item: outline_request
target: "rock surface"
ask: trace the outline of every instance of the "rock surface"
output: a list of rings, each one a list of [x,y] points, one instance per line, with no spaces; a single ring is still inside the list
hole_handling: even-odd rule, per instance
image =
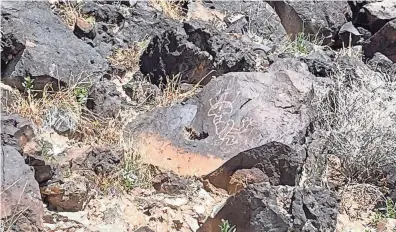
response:
[[[233,157],[213,172],[203,178],[206,179],[215,186],[226,190],[230,188],[231,177],[239,170],[256,168],[262,171],[265,177],[265,179],[273,185],[285,185],[294,186],[299,184],[299,176],[302,170],[302,166],[305,159],[305,154],[299,154],[288,146],[277,142],[271,142],[261,146],[244,151]],[[263,178],[259,178],[261,181]]]
[[[373,57],[376,52],[380,52],[381,53],[387,57],[393,62],[396,62],[396,49],[395,51],[396,43],[396,19],[390,21],[384,25],[381,29],[370,38],[370,43],[365,46],[364,47],[364,51],[365,55],[369,58]]]
[[[172,167],[179,170],[179,172],[185,172],[191,168],[199,166],[203,170],[197,173],[206,174],[214,170],[225,161],[238,153],[271,141],[276,141],[291,145],[298,145],[301,141],[310,122],[309,114],[310,102],[312,95],[312,85],[307,69],[303,75],[287,69],[283,71],[273,71],[266,73],[229,73],[213,80],[198,94],[197,100],[193,100],[182,105],[176,105],[166,108],[157,109],[150,113],[141,116],[128,125],[126,129],[126,136],[135,136],[139,149],[149,157],[162,150],[163,158],[155,160],[157,165],[167,168]],[[212,162],[213,166],[205,165]]]
[[[140,59],[140,71],[145,75],[149,75],[151,82],[157,85],[162,82],[166,82],[166,77],[173,78],[178,74],[182,82],[189,83],[200,83],[205,84],[209,82],[212,76],[219,76],[225,73],[243,71],[254,71],[257,69],[255,60],[259,57],[264,60],[266,59],[266,54],[258,49],[254,50],[252,42],[248,38],[244,40],[220,33],[216,29],[209,26],[198,21],[185,22],[183,27],[165,31],[162,35],[154,37],[143,54]]]
[[[346,23],[348,18],[352,17],[352,13],[348,4],[346,1],[329,2],[331,1],[311,2],[307,1],[303,2],[289,1],[274,1],[270,3],[274,8],[280,19],[288,35],[296,36],[298,33],[303,32],[309,35],[317,35],[324,38],[323,44],[331,44],[332,40],[334,40],[341,26]]]
[[[115,84],[109,81],[104,80],[100,82],[93,84],[89,91],[88,96],[87,102],[86,104],[87,108],[91,110],[98,115],[104,118],[113,118],[117,117],[119,112],[121,109],[122,102],[121,93],[119,93]]]
[[[214,218],[209,218],[201,227],[198,232],[215,232],[220,231],[219,225],[222,219],[227,220],[233,225],[235,225],[238,232],[271,231],[334,231],[336,224],[338,203],[334,193],[328,190],[314,187],[306,189],[298,187],[276,186],[270,186],[268,183],[252,184],[234,196],[230,197]]]
[[[88,76],[94,80],[98,80],[101,75],[107,70],[107,63],[92,47],[75,37],[73,33],[67,29],[60,19],[51,12],[49,3],[45,2],[21,2],[9,1],[2,4],[1,14],[2,16],[1,21],[3,26],[2,33],[2,45],[3,49],[2,54],[2,70],[3,82],[11,86],[23,90],[22,84],[26,76],[30,76],[34,80],[34,89],[43,89],[45,85],[51,84],[55,90],[60,86],[72,85],[79,81],[87,80]]]
[[[13,147],[9,145],[2,145],[1,152],[1,159],[0,163],[1,167],[1,183],[2,181],[0,198],[1,202],[0,216],[2,220],[4,220],[5,229],[12,231],[41,231],[43,224],[43,219],[44,211],[40,193],[39,186],[34,177],[34,170],[26,164],[21,154]]]
[[[363,7],[365,14],[367,22],[370,28],[370,31],[374,33],[378,31],[388,22],[394,19],[396,19],[396,1],[394,0],[389,0],[387,1],[380,1],[368,2],[370,3],[364,5]]]

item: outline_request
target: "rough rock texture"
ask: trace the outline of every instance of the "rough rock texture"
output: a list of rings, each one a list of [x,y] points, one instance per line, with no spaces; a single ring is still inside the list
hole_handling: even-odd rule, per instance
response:
[[[49,209],[59,211],[70,211],[72,212],[82,210],[87,203],[91,197],[89,194],[89,183],[87,179],[81,176],[77,175],[72,175],[71,177],[67,178],[63,181],[59,182],[53,182],[41,188],[41,192],[43,199],[43,201],[47,203]]]
[[[378,31],[388,22],[394,19],[396,19],[396,1],[394,0],[389,0],[385,1],[380,1],[368,2],[370,3],[364,5],[363,7],[365,16],[369,27],[371,32],[374,33]]]
[[[49,109],[45,112],[44,119],[44,123],[43,127],[47,129],[52,129],[56,131],[57,133],[62,134],[71,134],[77,130],[78,122],[78,116],[68,108],[66,108],[54,107]]]
[[[212,76],[219,76],[225,73],[243,71],[256,71],[256,57],[266,60],[265,52],[257,44],[256,49],[249,38],[242,39],[221,33],[214,28],[197,21],[184,22],[183,27],[165,31],[162,35],[154,37],[143,54],[140,59],[140,71],[145,75],[149,75],[151,82],[157,85],[162,82],[166,82],[165,76],[172,78],[176,75],[180,75],[181,82],[192,83],[200,83],[205,84],[210,81]]]
[[[396,62],[396,48],[395,50],[396,44],[396,19],[390,21],[384,25],[381,29],[370,38],[370,43],[365,46],[364,47],[364,51],[365,55],[369,58],[373,57],[376,52],[380,52],[381,53],[387,57],[393,62]]]
[[[22,83],[24,78],[28,75],[34,80],[34,88],[41,89],[47,84],[51,84],[56,89],[59,85],[62,86],[73,84],[78,80],[82,81],[89,76],[94,80],[98,80],[101,75],[107,70],[107,63],[92,47],[80,40],[70,31],[66,27],[57,16],[52,13],[48,2],[7,1],[2,4],[1,14],[3,51],[1,55],[2,61],[2,81],[11,86],[23,89]]]
[[[299,187],[271,186],[267,183],[250,185],[234,196],[230,197],[222,208],[214,218],[209,218],[201,227],[198,232],[216,232],[220,231],[219,225],[221,219],[228,220],[231,224],[236,225],[236,231],[241,232],[270,231],[323,231],[334,231],[336,224],[338,203],[334,193],[325,189],[314,187],[303,189]]]
[[[352,23],[353,22],[348,22],[341,26],[338,34],[342,43],[343,47],[346,47],[355,45],[360,40],[362,35],[358,30]]]
[[[224,15],[224,20],[226,23],[226,27],[223,32],[245,34],[253,34],[262,37],[266,40],[273,42],[277,42],[286,36],[286,32],[282,25],[280,19],[272,7],[267,3],[263,1],[205,1],[202,5],[214,11],[218,11]]]
[[[268,176],[265,174],[260,169],[256,168],[252,168],[248,169],[238,169],[231,177],[229,181],[227,190],[228,194],[233,194],[238,192],[248,185],[249,184],[264,182],[268,182]]]
[[[92,42],[92,46],[104,57],[108,57],[117,48],[125,48],[135,42],[146,40],[148,35],[152,36],[159,35],[169,28],[174,27],[177,23],[168,19],[160,12],[149,6],[150,2],[146,1],[135,1],[129,8],[122,5],[114,5],[101,2],[88,2],[90,1],[84,3],[81,9],[81,13],[95,17],[96,21],[96,28],[95,26],[96,35]]]
[[[304,65],[298,68],[306,71],[302,75],[283,66],[266,73],[229,73],[213,80],[203,88],[195,100],[193,99],[181,105],[176,105],[166,108],[157,109],[147,114],[142,115],[127,126],[125,136],[133,136],[138,145],[148,156],[156,154],[161,150],[161,159],[156,158],[156,165],[170,166],[180,171],[198,167],[203,169],[200,173],[205,174],[216,169],[214,167],[242,151],[273,141],[277,141],[290,145],[297,145],[303,142],[304,136],[310,121],[309,113],[311,100],[313,92],[310,79],[311,75]],[[211,166],[203,165],[210,160]],[[279,71],[282,67],[284,71]]]
[[[322,36],[326,39],[322,42],[325,44],[331,44],[331,42],[336,36],[342,25],[347,22],[347,19],[351,17],[352,13],[348,4],[347,1],[322,1],[318,2],[302,1],[274,1],[270,3],[274,8],[280,18],[283,25],[287,33],[294,36],[301,32],[310,35],[317,35]]]
[[[18,151],[12,146],[2,144],[0,164],[1,172],[1,191],[0,200],[1,204],[0,211],[0,218],[5,221],[5,226],[10,226],[10,231],[39,231],[42,227],[42,219],[44,212],[40,194],[39,186],[34,177],[34,169],[25,164],[24,159]],[[18,216],[19,220],[14,221]]]
[[[95,174],[108,174],[114,172],[118,169],[118,165],[120,164],[124,154],[120,151],[112,149],[105,147],[94,147],[88,150],[79,156],[78,157],[74,157],[70,160],[71,168],[74,170],[91,170],[95,172]]]
[[[119,93],[115,84],[109,81],[105,80],[94,84],[89,91],[86,105],[88,109],[92,110],[95,113],[101,117],[106,118],[115,118],[118,114],[121,109],[122,102],[121,93]]]
[[[169,194],[178,194],[185,193],[187,189],[187,188],[191,181],[185,178],[179,176],[171,172],[167,172],[165,173],[161,173],[154,177],[152,181],[152,184],[155,190],[158,192]]]
[[[14,148],[21,153],[23,148],[35,135],[32,123],[16,114],[10,115],[1,114],[1,145],[3,146],[8,145]]]
[[[244,151],[233,157],[213,172],[203,178],[210,180],[209,181],[210,183],[219,188],[227,190],[232,176],[235,172],[241,169],[246,169],[259,168],[265,175],[267,180],[273,185],[286,185],[293,186],[298,185],[300,175],[305,158],[305,153],[298,153],[288,146],[277,142],[271,142],[261,146]]]
[[[383,73],[392,75],[396,74],[396,63],[395,63],[390,60],[385,56],[382,54],[378,52],[374,54],[373,58],[368,61],[367,63],[374,71],[378,71]]]
[[[161,92],[159,88],[155,85],[147,81],[135,81],[126,84],[122,87],[128,97],[129,96],[132,101],[134,101],[139,104],[147,104],[154,103],[157,98],[161,96]]]

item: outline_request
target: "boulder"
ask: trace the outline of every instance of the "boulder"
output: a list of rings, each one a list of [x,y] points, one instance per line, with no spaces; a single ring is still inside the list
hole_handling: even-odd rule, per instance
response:
[[[124,89],[126,95],[130,97],[131,100],[139,104],[151,104],[155,103],[158,98],[162,95],[161,91],[159,87],[147,81],[133,81],[124,85],[123,86],[123,91]]]
[[[159,35],[170,28],[178,24],[178,23],[167,19],[162,13],[150,6],[150,2],[146,1],[137,1],[127,8],[114,4],[104,4],[99,2],[87,1],[81,6],[81,13],[95,17],[96,21],[95,26],[95,36],[92,42],[92,44],[99,53],[104,57],[109,57],[116,48],[126,48],[134,42],[139,42],[147,39],[147,36],[152,36]]]
[[[8,145],[14,148],[19,152],[22,153],[23,148],[28,142],[34,138],[35,134],[33,124],[27,120],[16,114],[9,115],[1,114],[1,145],[3,146]]]
[[[44,128],[48,130],[52,129],[58,133],[64,135],[68,134],[72,134],[77,131],[79,120],[79,115],[78,115],[70,109],[65,107],[64,108],[58,107],[54,107],[47,109],[44,116],[44,120],[43,127]]]
[[[213,11],[217,11],[223,15],[226,26],[223,30],[228,33],[234,33],[256,35],[266,40],[266,42],[278,42],[286,36],[286,32],[282,25],[278,16],[272,7],[267,3],[263,1],[204,1],[203,5]]]
[[[22,84],[26,76],[30,76],[34,81],[34,89],[43,89],[45,85],[52,84],[53,89],[57,89],[60,86],[72,85],[86,80],[91,77],[93,81],[98,80],[107,69],[107,62],[92,47],[80,40],[70,31],[66,27],[58,17],[52,13],[48,2],[21,2],[9,1],[2,4],[1,14],[2,30],[2,43],[4,46],[2,53],[2,81],[11,86],[23,90]]]
[[[396,63],[393,62],[381,53],[378,52],[374,54],[373,58],[368,61],[367,63],[372,69],[372,70],[387,74],[392,75],[396,74]]]
[[[46,202],[50,210],[75,212],[82,210],[85,205],[87,204],[91,197],[89,194],[89,182],[85,177],[77,175],[73,175],[61,181],[52,182],[45,186],[41,187],[41,192],[44,202]]]
[[[103,118],[116,118],[122,106],[122,100],[121,93],[117,90],[117,86],[112,82],[105,80],[93,84],[89,91],[86,105],[88,109],[89,109],[93,112],[99,116]]]
[[[335,192],[326,189],[315,187],[304,189],[299,187],[279,186],[272,186],[268,183],[251,184],[246,188],[234,196],[231,196],[217,214],[212,218],[208,218],[198,231],[201,232],[220,232],[220,227],[221,219],[228,220],[230,224],[235,225],[238,232],[273,231],[285,232],[290,231],[334,231],[336,225],[338,204]]]
[[[342,43],[343,47],[347,47],[355,45],[360,40],[362,35],[358,30],[352,23],[353,22],[348,22],[341,26],[338,34]]]
[[[269,2],[274,8],[280,19],[288,35],[292,35],[293,39],[299,32],[304,32],[305,34],[314,36],[317,35],[324,38],[323,44],[327,45],[331,45],[342,25],[344,25],[352,15],[350,8],[347,1],[322,1],[318,2],[302,1],[272,1],[274,2]]]
[[[371,32],[374,33],[378,31],[388,22],[394,19],[396,19],[396,1],[394,0],[388,0],[384,1],[373,1],[368,3],[363,6],[364,12],[368,25],[367,25],[370,29]]]
[[[18,151],[12,146],[2,144],[1,153],[1,158],[0,162],[1,166],[1,189],[0,200],[1,204],[0,215],[2,221],[6,231],[39,231],[42,229],[44,212],[43,204],[41,198],[39,186],[34,177],[34,169],[25,164],[24,159]]]
[[[396,44],[396,19],[392,19],[394,20],[390,21],[384,25],[381,29],[370,38],[370,42],[366,45],[364,47],[364,53],[368,58],[372,58],[376,52],[380,52],[381,53],[387,57],[393,62],[396,62],[396,48],[395,50]]]
[[[140,116],[126,126],[124,134],[126,138],[133,137],[137,147],[148,157],[152,156],[151,161],[155,161],[155,165],[170,168],[178,173],[207,174],[238,153],[272,141],[276,141],[297,147],[304,142],[304,136],[311,121],[309,116],[310,104],[313,94],[311,75],[308,71],[306,66],[300,64],[299,68],[302,74],[286,68],[262,73],[251,72],[229,73],[212,80],[201,90],[197,96],[183,103],[164,108],[159,108]],[[163,154],[158,157],[158,153]]]
[[[162,34],[154,37],[140,58],[140,71],[145,75],[149,76],[152,83],[158,85],[162,82],[166,83],[166,77],[173,78],[178,75],[181,82],[193,84],[198,83],[205,84],[209,82],[212,76],[219,76],[225,73],[243,71],[254,71],[259,67],[256,67],[256,59],[260,58],[266,61],[266,56],[263,50],[258,48],[260,45],[254,45],[250,39],[239,36],[234,37],[220,32],[216,29],[208,25],[198,21],[190,21],[184,23],[183,27],[179,27],[175,29],[169,29]]]
[[[230,188],[232,176],[239,170],[256,168],[262,171],[265,177],[263,178],[261,173],[256,173],[259,181],[265,180],[269,182],[273,185],[286,185],[293,186],[298,185],[300,176],[305,158],[305,153],[298,153],[288,146],[278,142],[271,142],[261,146],[244,151],[233,157],[213,172],[203,178],[206,179],[213,185],[216,187],[221,188],[226,190]]]

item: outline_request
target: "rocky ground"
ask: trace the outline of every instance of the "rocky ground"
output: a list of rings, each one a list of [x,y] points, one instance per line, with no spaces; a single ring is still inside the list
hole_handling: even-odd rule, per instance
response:
[[[396,1],[259,1],[77,1],[1,1],[1,218],[0,231],[66,231],[70,232],[117,231],[155,232],[174,231],[224,232],[272,231],[396,231]]]

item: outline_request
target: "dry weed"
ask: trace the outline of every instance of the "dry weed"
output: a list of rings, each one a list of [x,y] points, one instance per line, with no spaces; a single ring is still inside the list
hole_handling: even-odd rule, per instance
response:
[[[341,161],[341,168],[340,172],[345,176],[350,183],[366,183],[379,184],[378,182],[387,168],[395,167],[396,163],[396,84],[383,79],[383,76],[376,74],[365,67],[357,68],[353,71],[360,73],[360,78],[357,78],[343,67],[339,67],[332,76],[333,84],[328,87],[328,93],[322,97],[314,104],[318,115],[318,120],[316,126],[316,130],[324,143],[326,148],[321,155],[330,154],[337,156]]]
[[[182,21],[186,18],[186,16],[181,5],[180,5],[182,1],[166,0],[150,0],[150,1],[154,8],[159,9],[157,10],[162,10],[163,13],[169,17],[175,20]]]
[[[46,125],[46,115],[54,109],[63,109],[67,111],[72,119],[77,122],[76,132],[75,130],[70,136],[71,137],[85,143],[90,144],[94,143],[111,145],[119,143],[119,139],[121,132],[121,122],[117,119],[103,119],[93,114],[84,106],[91,83],[81,83],[64,88],[54,92],[48,84],[44,89],[39,91],[29,90],[25,90],[25,94],[15,91],[12,92],[14,101],[4,109],[9,113],[13,113],[18,114],[25,118],[30,120],[40,128]],[[36,98],[37,93],[41,95],[40,98]]]
[[[116,49],[112,55],[108,58],[112,65],[116,67],[122,67],[129,71],[133,72],[137,70],[139,66],[140,56],[147,46],[150,40],[146,39],[140,42],[135,42],[131,47],[123,49]]]
[[[61,3],[58,1],[54,1],[53,3],[53,7],[57,9],[60,16],[70,29],[73,29],[77,19],[81,18],[85,19],[88,23],[93,24],[91,25],[95,24],[95,18],[91,16],[85,15],[81,13],[81,6],[84,4],[83,1],[74,1],[66,0],[65,2]]]

